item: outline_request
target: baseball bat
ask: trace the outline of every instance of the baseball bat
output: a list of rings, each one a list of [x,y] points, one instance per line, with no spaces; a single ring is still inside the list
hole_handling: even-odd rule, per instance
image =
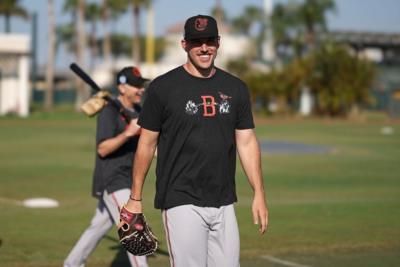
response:
[[[70,65],[70,69],[80,78],[87,84],[91,87],[93,91],[97,92],[101,91],[101,89],[95,81],[77,64],[75,63],[71,63]],[[123,107],[121,103],[117,100],[114,98],[110,96],[105,96],[104,98],[114,106],[119,112],[128,124],[129,124],[131,120],[138,117],[138,113],[136,112],[129,111]]]
[[[101,89],[93,79],[81,68],[75,63],[71,63],[70,65],[70,69],[79,77],[91,87],[92,89],[93,90],[97,92],[101,90]]]

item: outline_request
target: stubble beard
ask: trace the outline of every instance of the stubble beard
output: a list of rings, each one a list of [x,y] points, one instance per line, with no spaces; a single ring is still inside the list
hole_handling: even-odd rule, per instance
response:
[[[197,63],[197,62],[193,56],[189,53],[188,52],[188,56],[190,64],[201,74],[204,76],[208,76],[208,74],[210,74],[214,68],[214,63],[216,56],[216,54],[211,55],[212,58],[210,63],[208,67],[205,67],[201,66],[201,63]],[[195,56],[198,57],[198,55]]]

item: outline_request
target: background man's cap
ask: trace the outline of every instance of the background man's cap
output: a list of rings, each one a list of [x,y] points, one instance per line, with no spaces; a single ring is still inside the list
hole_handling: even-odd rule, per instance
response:
[[[218,37],[218,29],[216,20],[213,17],[205,15],[199,15],[191,17],[190,18],[186,20],[184,27],[184,39],[187,40],[197,39],[204,38]]]
[[[117,85],[124,84],[128,84],[132,86],[139,87],[143,87],[146,81],[149,81],[149,79],[143,78],[138,68],[133,66],[129,66],[131,67],[126,67],[119,71],[117,75]]]

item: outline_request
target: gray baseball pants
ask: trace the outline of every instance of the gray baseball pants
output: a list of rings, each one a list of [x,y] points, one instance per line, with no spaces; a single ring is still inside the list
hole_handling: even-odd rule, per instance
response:
[[[237,222],[233,204],[227,206],[223,206],[219,208],[199,207],[192,205],[184,205],[161,211],[162,213],[168,248],[170,253],[170,267],[239,267],[239,257],[240,249],[239,234]]]
[[[67,257],[64,262],[64,267],[84,267],[87,259],[94,250],[99,242],[104,237],[114,224],[117,225],[119,222],[119,210],[126,202],[129,197],[131,190],[129,189],[123,189],[109,194],[105,191],[102,199],[99,199],[98,205],[89,227],[84,232]],[[128,257],[132,267],[148,267],[146,257],[144,256],[134,256],[127,252]]]

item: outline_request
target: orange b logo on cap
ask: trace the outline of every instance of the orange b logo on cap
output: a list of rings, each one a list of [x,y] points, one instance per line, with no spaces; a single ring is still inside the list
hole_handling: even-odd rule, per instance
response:
[[[206,28],[208,24],[208,19],[206,18],[197,18],[195,21],[195,29],[198,31],[204,31]]]
[[[140,77],[141,75],[141,74],[138,68],[134,67],[133,66],[132,71],[133,75],[137,77]]]

